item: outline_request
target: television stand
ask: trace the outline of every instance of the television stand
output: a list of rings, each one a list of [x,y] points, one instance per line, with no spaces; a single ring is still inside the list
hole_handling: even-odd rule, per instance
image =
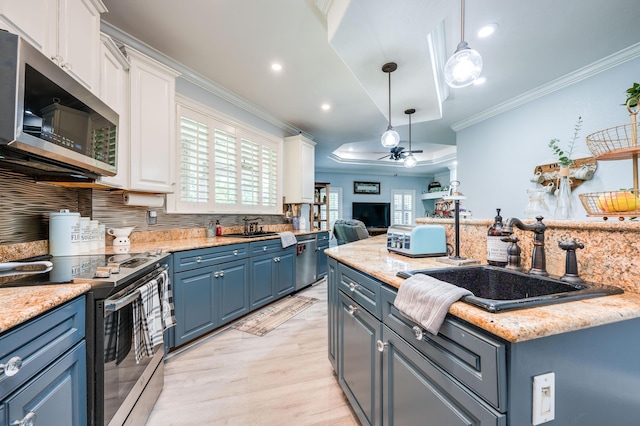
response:
[[[367,232],[368,231],[370,236],[375,236],[385,234],[387,233],[388,228],[384,227],[378,227],[374,228],[367,228]]]

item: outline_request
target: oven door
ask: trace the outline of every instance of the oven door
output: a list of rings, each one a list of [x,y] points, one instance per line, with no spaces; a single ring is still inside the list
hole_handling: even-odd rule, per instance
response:
[[[153,357],[143,357],[137,364],[133,340],[134,319],[133,314],[133,302],[138,297],[138,288],[158,275],[160,271],[156,271],[153,276],[136,282],[108,299],[97,302],[96,317],[96,404],[95,417],[97,425],[124,424],[142,394],[156,371],[164,356],[164,345],[156,345]],[[160,381],[160,388],[154,391],[156,400],[162,386],[162,381]]]

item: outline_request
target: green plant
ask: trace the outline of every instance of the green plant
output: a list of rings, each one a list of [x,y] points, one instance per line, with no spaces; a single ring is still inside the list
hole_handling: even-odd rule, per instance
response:
[[[561,167],[569,167],[573,164],[573,160],[571,158],[574,149],[575,143],[577,139],[583,123],[582,118],[579,116],[576,123],[574,127],[574,132],[572,137],[568,145],[566,154],[559,146],[559,139],[551,139],[548,145],[552,150],[557,158],[559,163]]]
[[[625,93],[627,94],[627,97],[624,104],[626,107],[627,103],[629,107],[636,107],[638,104],[640,96],[640,84],[638,83],[633,83],[632,87],[628,88]],[[633,100],[630,102],[628,101]]]

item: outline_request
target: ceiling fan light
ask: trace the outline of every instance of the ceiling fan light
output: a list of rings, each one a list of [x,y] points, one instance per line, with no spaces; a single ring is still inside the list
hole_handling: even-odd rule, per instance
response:
[[[416,166],[417,165],[417,161],[416,157],[412,154],[411,154],[405,158],[404,161],[404,167],[407,168],[412,168]]]
[[[399,145],[400,137],[399,135],[390,125],[381,137],[381,143],[383,147],[388,148],[393,148]]]
[[[457,88],[465,87],[473,83],[480,75],[482,71],[482,57],[476,50],[470,49],[466,42],[462,41],[458,46],[456,51],[447,61],[445,65],[444,72],[446,82],[450,87]]]

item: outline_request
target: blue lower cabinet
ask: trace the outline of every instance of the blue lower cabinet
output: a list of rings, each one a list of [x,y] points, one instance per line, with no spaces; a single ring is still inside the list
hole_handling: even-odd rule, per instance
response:
[[[294,248],[284,250],[277,256],[278,260],[276,269],[277,275],[274,279],[276,297],[279,298],[288,294],[294,291],[296,282],[296,257]]]
[[[296,263],[295,247],[290,247],[259,256],[251,257],[250,262],[250,306],[252,310],[260,307],[289,294],[295,290],[295,271]]]
[[[57,426],[62,425],[83,425],[87,423],[86,388],[86,345],[83,340],[69,352],[47,368],[5,401],[6,415],[8,425],[18,424],[22,421],[29,425],[28,419],[33,419],[32,424]]]
[[[249,263],[248,259],[225,263],[219,266],[214,273],[214,285],[218,301],[219,323],[224,324],[233,320],[249,312]]]
[[[217,306],[214,289],[214,277],[215,267],[207,267],[174,274],[174,302],[176,318],[176,323],[174,337],[175,345],[179,346],[192,340],[216,328],[219,324]]]
[[[328,263],[327,265],[328,257],[324,252],[329,246],[329,232],[322,232],[317,234],[317,278],[319,279],[327,275],[328,271]]]

